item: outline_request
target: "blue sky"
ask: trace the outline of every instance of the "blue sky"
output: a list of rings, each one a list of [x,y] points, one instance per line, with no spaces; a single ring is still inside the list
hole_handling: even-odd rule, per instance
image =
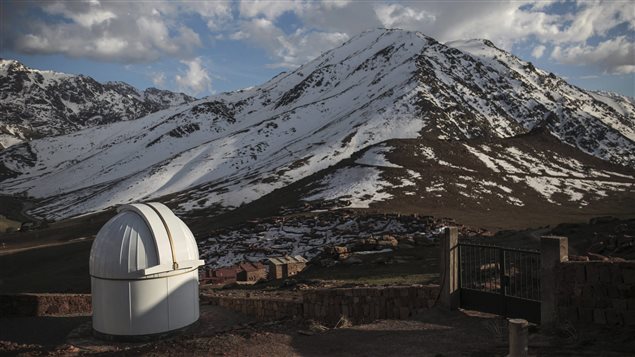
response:
[[[367,29],[381,27],[420,31],[443,42],[459,39],[486,38],[523,59],[565,78],[571,83],[587,89],[612,91],[635,97],[635,1],[299,1],[94,1],[1,1],[0,57],[16,59],[33,68],[88,75],[99,81],[125,81],[141,89],[153,87],[185,92],[198,97],[260,84],[282,71],[292,69]]]

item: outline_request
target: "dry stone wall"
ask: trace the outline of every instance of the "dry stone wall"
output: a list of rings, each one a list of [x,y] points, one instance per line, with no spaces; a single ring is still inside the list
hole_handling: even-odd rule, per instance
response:
[[[285,300],[263,297],[239,297],[202,295],[202,301],[254,316],[261,320],[271,320],[300,317],[306,319],[310,319],[329,324],[335,324],[343,317],[354,323],[362,323],[380,319],[403,319],[430,308],[435,305],[439,292],[439,285],[419,285],[415,286],[367,287],[324,289],[307,290],[302,292],[300,298]]]
[[[439,287],[435,285],[420,286],[372,287],[326,289],[307,290],[303,295],[303,318],[311,319],[328,323],[336,323],[343,316],[355,323],[370,322],[379,319],[405,319],[415,314],[432,307],[435,303],[439,293]]]
[[[575,322],[616,325],[635,325],[635,261],[618,262],[591,261],[587,262],[568,262],[560,263],[556,268],[557,306],[557,313],[560,320]]]
[[[8,294],[6,295],[0,295],[0,315],[8,317],[11,316],[59,316],[88,315],[92,313],[91,294]]]
[[[259,298],[223,296],[215,296],[203,294],[201,297],[201,302],[219,306],[248,315],[255,316],[258,320],[265,321],[271,321],[289,318],[302,317],[302,303],[298,300],[289,300],[257,297]]]
[[[288,318],[299,318],[310,319],[329,324],[336,324],[342,316],[354,323],[370,322],[379,319],[404,319],[432,307],[436,303],[439,293],[439,285],[417,285],[411,286],[363,287],[305,290],[301,292],[300,296],[283,298],[258,296],[252,297],[221,296],[205,294],[201,294],[201,302],[219,306],[255,317],[262,321],[270,321]],[[92,313],[90,294],[17,294],[13,295],[0,295],[0,316],[57,316],[88,315]]]

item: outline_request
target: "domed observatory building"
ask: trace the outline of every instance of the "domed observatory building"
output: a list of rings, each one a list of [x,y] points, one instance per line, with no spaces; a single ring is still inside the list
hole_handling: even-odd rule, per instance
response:
[[[200,259],[195,239],[188,227],[167,207],[160,203],[123,205],[118,210],[118,214],[107,222],[98,233],[92,245],[90,256],[90,267],[93,315],[93,329],[103,337],[130,339],[151,335],[158,335],[184,328],[196,322],[199,317],[198,267],[205,263]]]

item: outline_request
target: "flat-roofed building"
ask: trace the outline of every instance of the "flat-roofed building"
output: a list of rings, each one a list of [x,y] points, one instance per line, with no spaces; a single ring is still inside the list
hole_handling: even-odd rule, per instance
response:
[[[294,276],[301,272],[305,268],[308,261],[302,256],[296,255],[297,256],[292,256],[274,257],[268,258],[267,263],[269,266],[269,279],[281,279]]]
[[[240,270],[237,275],[237,281],[242,282],[251,282],[255,283],[261,280],[267,280],[267,271],[266,266],[259,262],[253,263],[247,262],[239,264]]]

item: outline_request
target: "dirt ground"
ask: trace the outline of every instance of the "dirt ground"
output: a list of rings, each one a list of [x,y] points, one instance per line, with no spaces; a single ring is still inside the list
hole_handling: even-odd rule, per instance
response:
[[[449,311],[439,308],[428,310],[408,320],[379,320],[369,324],[337,328],[306,322],[290,320],[273,322],[256,322],[250,317],[215,306],[203,305],[199,324],[183,335],[152,343],[116,343],[98,341],[90,335],[90,317],[48,318],[0,318],[0,355],[66,355],[72,353],[86,354],[168,356],[176,355],[225,356],[505,356],[508,351],[506,321],[496,316],[464,311]],[[635,348],[635,328],[604,329],[600,327],[562,326],[556,329],[541,331],[535,327],[530,328],[529,351],[531,355],[544,356],[631,356]]]

